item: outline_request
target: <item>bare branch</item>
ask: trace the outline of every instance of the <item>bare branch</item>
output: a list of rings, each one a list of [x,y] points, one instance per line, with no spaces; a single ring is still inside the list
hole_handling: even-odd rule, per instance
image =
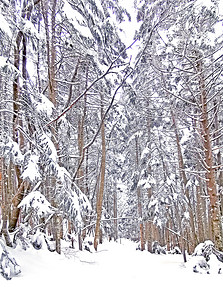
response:
[[[137,38],[131,45],[127,47],[117,56],[115,60],[113,60],[108,68],[102,75],[97,78],[86,88],[82,94],[75,99],[68,107],[64,109],[62,113],[61,113],[54,119],[47,124],[47,126],[48,126],[57,121],[71,109],[88,91],[98,82],[107,76],[115,65],[115,64],[125,51],[133,46],[137,40]]]
[[[168,93],[176,98],[181,100],[191,105],[196,106],[197,106],[197,104],[187,100],[175,94],[171,91],[166,88],[162,85],[162,88]]]

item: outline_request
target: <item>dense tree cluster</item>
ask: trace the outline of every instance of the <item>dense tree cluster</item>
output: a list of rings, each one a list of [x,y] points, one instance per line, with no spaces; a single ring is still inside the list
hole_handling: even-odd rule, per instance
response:
[[[144,231],[140,246],[144,248],[145,239],[151,245],[151,230],[155,223],[158,227],[158,238],[162,244],[167,244],[170,248],[172,243],[180,243],[182,250],[186,246],[189,251],[193,251],[196,244],[207,239],[212,239],[220,250],[222,247],[222,226],[221,222],[222,208],[221,200],[222,170],[221,146],[222,114],[221,104],[222,90],[222,23],[221,19],[222,7],[217,1],[208,1],[204,3],[199,1],[140,1],[138,8],[138,19],[142,21],[139,35],[142,42],[142,51],[138,54],[140,61],[136,68],[132,85],[135,93],[135,116],[134,121],[142,132],[135,141],[136,148],[135,157],[137,168],[135,176],[135,197],[139,198],[138,212],[141,216],[141,207],[144,206],[142,227]]]
[[[0,171],[1,235],[7,246],[16,246],[19,242],[25,250],[30,242],[37,250],[45,242],[49,250],[61,253],[61,239],[68,239],[73,247],[77,236],[80,250],[86,236],[94,236],[94,249],[104,237],[111,238],[125,237],[139,241],[141,250],[156,251],[159,244],[169,250],[180,249],[192,252],[198,243],[210,238],[219,250],[223,248],[221,223],[223,207],[222,186],[223,182],[222,161],[222,48],[223,44],[222,21],[223,8],[219,1],[208,1],[204,4],[198,0],[139,0],[134,2],[134,10],[127,11],[122,1],[86,0],[35,0],[9,1],[5,0],[0,2]],[[126,45],[121,25],[132,20],[137,19],[139,26],[131,45]],[[133,48],[134,52],[133,58],[129,54]]]

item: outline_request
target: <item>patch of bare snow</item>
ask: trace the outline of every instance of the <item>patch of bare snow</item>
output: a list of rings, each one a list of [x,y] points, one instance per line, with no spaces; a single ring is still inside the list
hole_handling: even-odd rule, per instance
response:
[[[106,242],[98,247],[98,252],[89,253],[91,252],[74,250],[69,260],[65,255],[59,255],[55,253],[51,253],[46,250],[38,250],[30,249],[26,251],[18,249],[10,250],[13,254],[21,266],[22,272],[18,277],[14,277],[11,281],[7,281],[0,276],[0,295],[1,299],[15,299],[19,300],[38,299],[73,299],[81,297],[82,300],[93,299],[97,300],[124,299],[133,300],[141,298],[146,299],[153,297],[157,299],[169,299],[173,300],[184,299],[200,299],[204,300],[220,296],[222,292],[222,274],[197,274],[183,264],[183,257],[180,255],[159,255],[151,254],[146,251],[136,251],[136,244],[122,239],[122,243]]]

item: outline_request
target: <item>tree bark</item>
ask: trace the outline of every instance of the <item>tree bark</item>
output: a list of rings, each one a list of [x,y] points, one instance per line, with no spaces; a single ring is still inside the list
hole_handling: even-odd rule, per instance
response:
[[[102,149],[101,169],[100,174],[100,181],[99,190],[97,196],[97,202],[96,207],[97,217],[95,231],[94,244],[94,248],[97,252],[97,248],[100,236],[100,224],[102,212],[102,208],[104,191],[105,174],[106,158],[106,150],[105,131],[105,125],[103,121],[101,128]],[[101,102],[101,119],[103,119],[103,105]],[[101,95],[101,99],[102,101],[102,97]]]
[[[9,196],[11,193],[9,190],[9,181],[12,179],[8,177],[8,171],[3,158],[2,160],[1,158],[1,165],[0,169],[1,177],[1,183],[5,183],[1,185],[1,207],[2,219],[2,223],[1,234],[3,234],[7,246],[12,247],[12,243],[9,235],[8,226],[9,213],[10,209]]]
[[[22,134],[19,133],[17,128],[19,124],[22,128],[22,121],[19,117],[19,112],[21,104],[20,101],[20,94],[19,79],[20,78],[16,77],[13,82],[13,140],[18,143],[21,150],[24,146],[24,139]],[[19,31],[17,35],[15,44],[14,49],[14,65],[16,69],[20,70],[21,42],[22,44],[22,73],[24,81],[23,90],[26,91],[27,69],[27,40],[25,36],[22,31]],[[20,209],[17,207],[23,198],[24,192],[24,185],[21,178],[21,172],[19,167],[15,165],[15,172],[17,179],[17,184],[18,190],[17,188],[16,196],[14,196],[12,200],[12,204],[9,221],[9,231],[12,232],[15,230],[20,212]],[[30,4],[23,8],[22,18],[30,20],[33,6],[31,2]],[[40,2],[38,0],[34,1],[34,6]],[[12,195],[9,196],[12,197]]]
[[[56,59],[57,55],[56,48],[56,18],[57,0],[52,0],[48,1],[44,0],[41,0],[41,7],[45,25],[46,43],[47,53],[48,75],[48,93],[50,101],[51,101],[56,109],[57,106],[57,95],[56,72]],[[62,226],[62,222],[61,217],[59,212],[54,214],[53,221],[53,235],[55,240],[56,246],[56,251],[59,255],[61,252],[61,246]],[[51,204],[58,210],[60,205],[56,196],[57,180],[55,176],[51,175],[48,181],[50,188],[48,189],[49,197]],[[59,151],[57,123],[56,121],[55,126],[51,128],[52,134],[52,140],[57,151],[57,154]]]
[[[213,239],[216,246],[218,250],[223,250],[222,237],[222,231],[221,224],[220,211],[217,192],[217,187],[216,183],[214,163],[213,158],[212,145],[209,125],[208,122],[208,101],[203,71],[202,58],[198,55],[197,65],[197,69],[199,76],[200,99],[201,115],[201,119],[200,123],[201,127],[201,134],[204,150],[204,163],[206,171],[206,179],[207,191],[210,201],[210,207],[211,227]]]
[[[84,170],[83,161],[81,164],[81,160],[83,156],[84,142],[84,129],[86,114],[86,108],[87,94],[84,95],[83,110],[82,115],[78,117],[78,144],[79,156],[79,160],[78,165],[80,165],[79,170],[78,168],[77,179],[78,185],[82,192],[85,193],[84,178],[85,173]],[[87,87],[88,81],[88,68],[87,66],[86,74],[86,78],[85,87]]]
[[[142,209],[141,194],[140,187],[137,187],[137,191],[138,209],[139,222],[140,236],[140,242],[141,246],[140,247],[141,251],[144,251],[145,249],[145,236],[144,232],[143,215]],[[137,169],[139,166],[139,152],[138,137],[136,137],[136,163]]]
[[[179,135],[178,132],[178,128],[173,110],[171,110],[171,112],[174,128],[176,140],[178,156],[179,174],[180,172],[182,190],[187,202],[188,206],[189,213],[190,219],[190,224],[192,236],[192,242],[194,249],[198,242],[197,235],[195,227],[195,220],[194,216],[195,214],[193,206],[191,202],[189,190],[187,186],[188,180],[185,172],[185,168],[184,161],[181,148]]]
[[[113,208],[114,214],[113,212],[114,218],[114,240],[117,241],[118,237],[118,226],[117,215],[118,217],[117,210],[117,193],[116,188],[117,188],[115,184],[115,189],[113,195]]]

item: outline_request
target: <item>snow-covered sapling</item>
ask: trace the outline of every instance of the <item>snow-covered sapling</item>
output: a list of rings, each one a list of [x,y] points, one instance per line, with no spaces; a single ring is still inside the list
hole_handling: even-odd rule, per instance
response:
[[[21,273],[21,269],[19,265],[17,263],[15,259],[7,250],[2,241],[0,241],[0,271],[2,275],[5,279],[9,280],[14,276],[19,275],[17,274]]]

